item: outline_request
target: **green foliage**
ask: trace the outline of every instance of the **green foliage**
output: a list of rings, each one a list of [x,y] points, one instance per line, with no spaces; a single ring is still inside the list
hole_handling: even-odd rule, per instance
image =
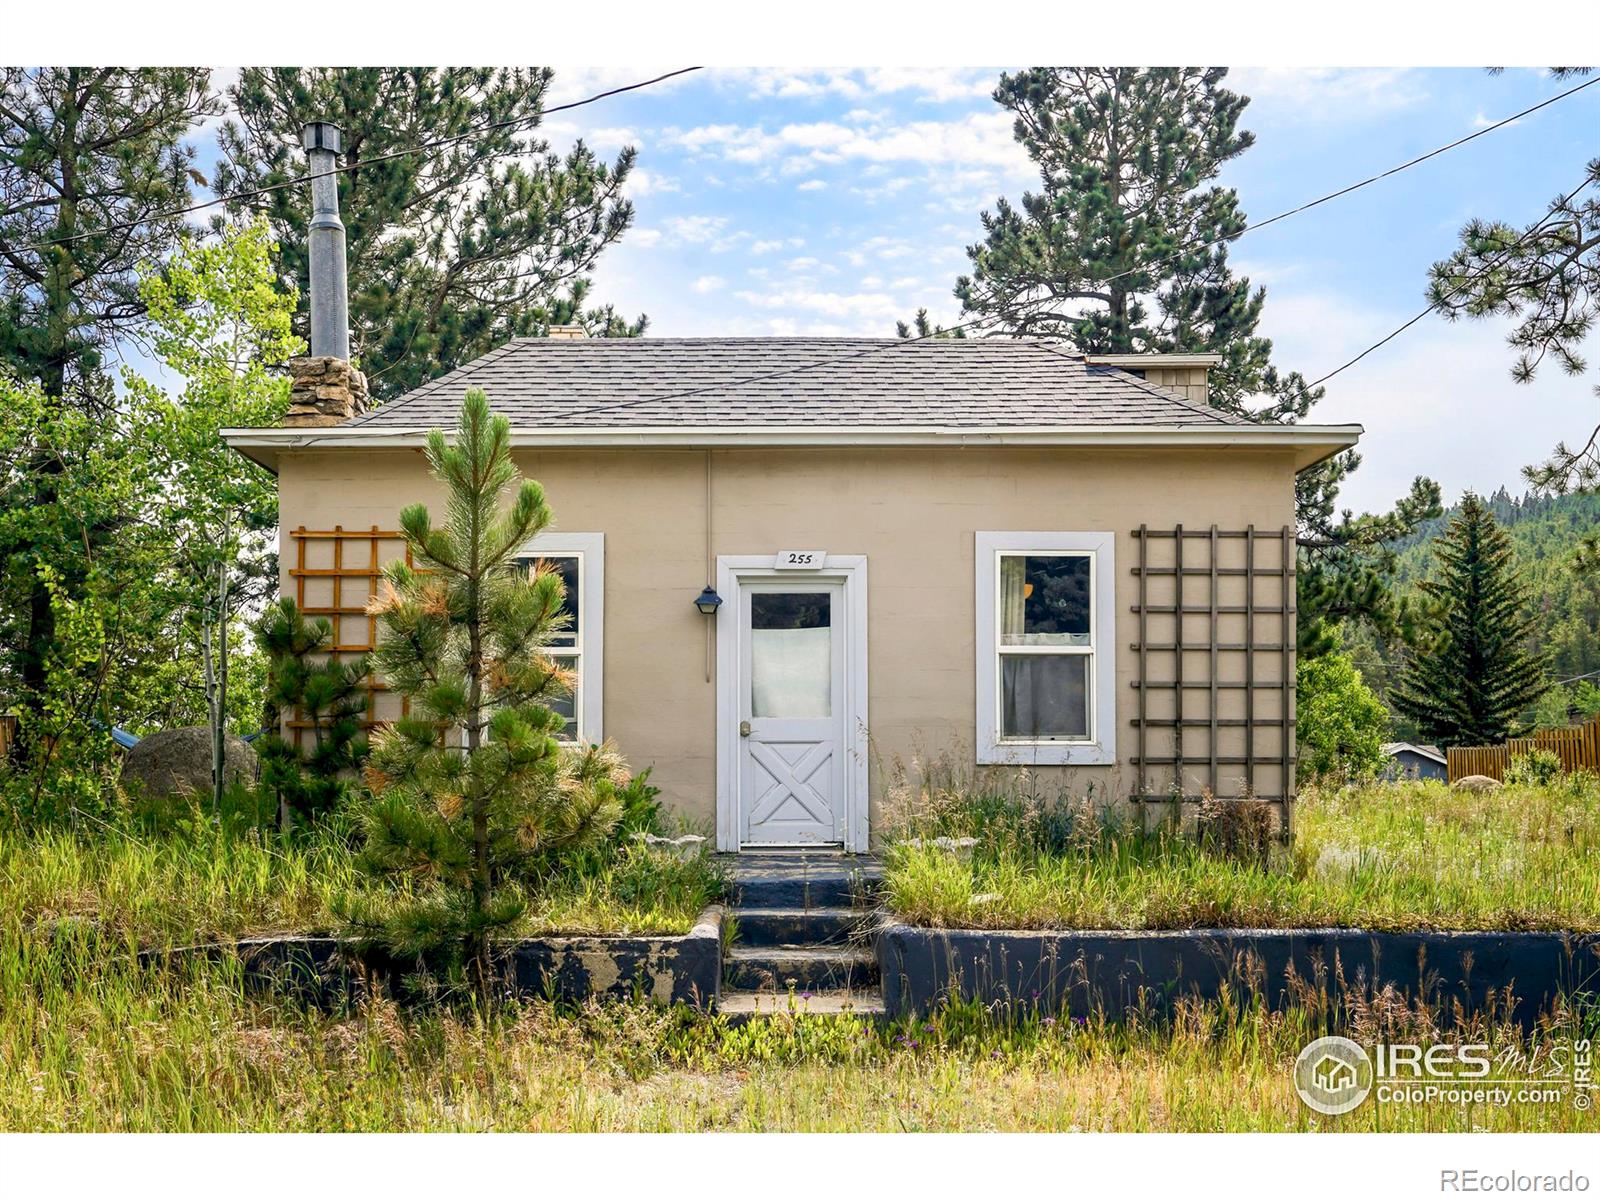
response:
[[[1505,783],[1510,786],[1543,787],[1554,783],[1563,773],[1560,757],[1552,750],[1537,747],[1527,753],[1513,757],[1505,775]]]
[[[285,597],[267,609],[257,627],[257,636],[268,663],[265,697],[268,730],[258,742],[262,788],[276,798],[279,828],[286,833],[293,824],[308,824],[342,805],[348,791],[347,776],[361,765],[367,754],[363,723],[368,701],[366,686],[369,668],[365,658],[338,662],[326,652],[334,633],[327,619],[308,622],[292,598]],[[310,742],[304,749],[278,729],[283,717],[295,717],[310,724],[303,732]]]
[[[1548,686],[1548,659],[1543,650],[1530,647],[1531,622],[1528,591],[1517,572],[1510,540],[1481,501],[1468,492],[1447,532],[1433,547],[1440,566],[1437,575],[1418,585],[1431,607],[1420,648],[1406,660],[1389,698],[1396,710],[1414,722],[1421,735],[1442,745],[1485,744],[1502,741],[1511,733],[1519,714],[1541,696]]]
[[[634,215],[622,192],[637,155],[628,147],[608,166],[579,141],[564,157],[534,136],[552,74],[546,68],[285,68],[246,68],[228,93],[237,113],[221,130],[217,190],[231,192],[280,185],[305,171],[300,132],[307,121],[330,120],[343,127],[346,171],[337,178],[347,235],[352,345],[377,400],[389,399],[519,336],[543,333],[550,324],[581,322],[592,336],[639,336],[646,321],[626,322],[609,306],[585,309],[590,275],[601,253],[624,235]],[[284,279],[308,296],[307,212],[302,189],[295,186],[239,202],[234,211],[267,215],[279,244]],[[307,311],[297,312],[297,327],[306,330]]]
[[[385,569],[385,589],[373,605],[382,629],[373,664],[395,690],[411,700],[411,713],[376,737],[366,777],[373,794],[363,816],[363,869],[392,889],[382,903],[356,902],[349,911],[358,937],[407,958],[429,956],[446,970],[464,964],[482,996],[491,988],[491,937],[515,924],[526,910],[534,870],[559,852],[599,842],[617,823],[626,771],[613,746],[565,747],[557,739],[565,724],[549,702],[570,689],[570,680],[544,650],[564,619],[562,578],[551,570],[529,571],[517,552],[552,519],[539,484],[520,480],[511,458],[509,423],[491,412],[482,390],[467,392],[452,445],[438,429],[429,434],[427,456],[433,475],[446,486],[445,525],[437,526],[421,503],[404,508],[400,522],[417,567],[397,561]]]
[[[144,601],[141,595],[120,606],[106,595],[121,567],[103,560],[125,557],[137,512],[122,505],[130,485],[118,477],[123,455],[137,474],[138,446],[117,443],[128,432],[105,361],[110,347],[149,329],[148,311],[136,284],[139,268],[166,258],[182,234],[184,219],[161,214],[188,201],[194,150],[183,143],[195,121],[216,111],[205,69],[0,67],[0,348],[0,388],[22,391],[27,404],[0,436],[0,493],[5,499],[0,527],[0,692],[36,710],[42,707],[48,673],[79,657],[79,650],[58,644],[56,599],[67,598],[102,609],[111,631]],[[32,735],[19,741],[19,760],[32,754]]]
[[[1381,747],[1389,732],[1389,714],[1377,696],[1368,688],[1348,655],[1336,651],[1298,661],[1296,685],[1296,731],[1300,746],[1298,774],[1302,780],[1322,778],[1351,779],[1371,776],[1382,768],[1384,760]]]
[[[938,338],[963,339],[967,337],[966,329],[959,325],[951,329],[947,329],[931,321],[926,307],[917,310],[911,324],[898,320],[896,326],[897,336],[903,339],[917,338],[922,339]]]

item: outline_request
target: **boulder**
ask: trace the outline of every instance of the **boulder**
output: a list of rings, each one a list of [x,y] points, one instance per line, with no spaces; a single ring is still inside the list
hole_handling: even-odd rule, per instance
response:
[[[1472,775],[1461,778],[1451,785],[1453,791],[1484,793],[1496,791],[1504,786],[1502,782],[1491,777],[1483,775]]]
[[[122,781],[125,787],[151,797],[168,796],[190,793],[208,794],[212,786],[211,765],[212,748],[210,730],[204,727],[182,727],[149,734],[127,752],[122,771]],[[254,783],[257,773],[256,753],[239,736],[227,735],[224,745],[225,770],[227,782]]]

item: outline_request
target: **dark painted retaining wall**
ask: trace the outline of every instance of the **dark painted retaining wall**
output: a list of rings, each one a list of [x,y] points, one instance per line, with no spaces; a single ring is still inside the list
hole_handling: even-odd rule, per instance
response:
[[[1038,1006],[1048,1012],[1084,1016],[1097,1009],[1113,1019],[1141,1006],[1161,1009],[1180,996],[1214,999],[1226,984],[1235,990],[1260,991],[1271,1008],[1283,1008],[1294,1000],[1294,980],[1328,992],[1336,1001],[1392,987],[1409,999],[1442,1005],[1448,1017],[1458,1002],[1467,1013],[1506,1010],[1506,989],[1511,989],[1510,1018],[1529,1025],[1560,995],[1600,991],[1600,934],[1443,932],[1390,933],[1356,930],[1242,930],[1061,932],[939,930],[887,923],[875,939],[887,1011],[924,1014],[946,996]]]
[[[505,947],[505,966],[516,995],[579,1002],[593,996],[617,999],[640,998],[712,1009],[720,993],[722,908],[714,905],[703,912],[689,933],[681,936],[605,937],[591,936],[531,938]],[[246,983],[297,996],[316,1004],[334,1004],[355,996],[362,967],[334,938],[285,936],[143,952],[140,957],[147,962],[177,959],[184,955],[239,956]],[[375,978],[387,980],[404,973],[403,964],[368,959],[364,965]]]

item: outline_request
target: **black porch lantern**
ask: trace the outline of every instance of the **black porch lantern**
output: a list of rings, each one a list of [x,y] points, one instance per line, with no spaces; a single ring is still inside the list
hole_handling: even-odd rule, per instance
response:
[[[717,594],[713,587],[708,584],[694,601],[695,606],[699,612],[707,616],[714,616],[723,602],[722,598]]]

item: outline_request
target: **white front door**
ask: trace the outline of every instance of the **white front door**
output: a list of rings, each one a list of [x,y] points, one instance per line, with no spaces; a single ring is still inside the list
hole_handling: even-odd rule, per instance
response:
[[[738,600],[739,643],[737,759],[739,838],[741,846],[787,846],[844,843],[847,839],[846,687],[845,584],[835,581],[784,578],[740,581]]]

